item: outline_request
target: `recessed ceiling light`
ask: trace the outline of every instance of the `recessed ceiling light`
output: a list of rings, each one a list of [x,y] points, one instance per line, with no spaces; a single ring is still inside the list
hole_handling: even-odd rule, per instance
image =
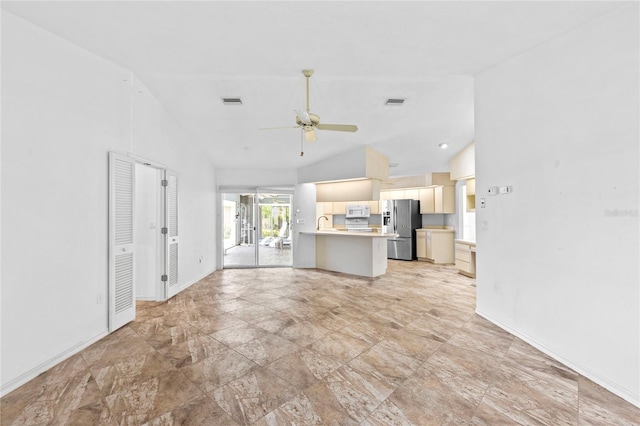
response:
[[[398,98],[389,98],[385,103],[386,106],[402,106],[405,100],[406,99]]]
[[[242,101],[241,98],[237,97],[238,98],[222,98],[223,104],[226,105],[242,105]]]
[[[438,146],[442,149],[446,149],[448,146],[449,145],[445,142],[441,143]]]

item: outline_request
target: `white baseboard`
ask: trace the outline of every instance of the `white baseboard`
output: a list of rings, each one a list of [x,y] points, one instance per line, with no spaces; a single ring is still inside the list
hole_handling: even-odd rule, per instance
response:
[[[107,329],[106,330],[86,341],[81,342],[59,354],[33,368],[25,373],[2,385],[0,392],[0,397],[4,396],[48,370],[63,361],[91,345],[109,334]]]
[[[16,389],[39,375],[91,345],[109,334],[108,330],[105,331],[84,342],[81,342],[48,360],[42,363],[23,374],[8,382],[2,385],[0,389],[0,397],[5,395]],[[212,270],[193,280],[181,286],[180,292],[206,277],[219,269],[217,267]],[[157,300],[153,298],[138,298],[135,300]]]
[[[196,283],[205,278],[211,274],[217,271],[219,269],[215,266],[214,269],[209,271],[195,279],[184,284],[180,287],[180,292],[188,288],[192,285]]]
[[[631,390],[612,382],[608,379],[602,376],[576,364],[560,355],[550,348],[540,343],[528,336],[521,333],[502,323],[491,318],[491,316],[479,310],[475,310],[477,314],[501,328],[524,341],[547,355],[601,386],[632,404],[640,408],[640,394],[635,393]]]

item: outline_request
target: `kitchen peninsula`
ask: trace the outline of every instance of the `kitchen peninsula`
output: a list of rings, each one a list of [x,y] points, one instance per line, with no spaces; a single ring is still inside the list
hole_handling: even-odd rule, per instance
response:
[[[387,239],[396,237],[399,235],[379,232],[366,232],[331,230],[321,230],[312,232],[301,232],[301,234],[316,235],[316,268],[368,277],[376,277],[386,273],[387,265]]]

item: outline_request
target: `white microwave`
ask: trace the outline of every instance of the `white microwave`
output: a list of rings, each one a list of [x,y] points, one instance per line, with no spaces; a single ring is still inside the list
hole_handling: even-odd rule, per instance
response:
[[[370,217],[370,205],[346,205],[346,218],[355,218]]]

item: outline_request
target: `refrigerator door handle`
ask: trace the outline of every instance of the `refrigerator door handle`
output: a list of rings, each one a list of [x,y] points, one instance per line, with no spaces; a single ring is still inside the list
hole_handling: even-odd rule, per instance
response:
[[[394,233],[397,233],[398,229],[397,228],[397,206],[394,202],[393,221],[393,225]]]

